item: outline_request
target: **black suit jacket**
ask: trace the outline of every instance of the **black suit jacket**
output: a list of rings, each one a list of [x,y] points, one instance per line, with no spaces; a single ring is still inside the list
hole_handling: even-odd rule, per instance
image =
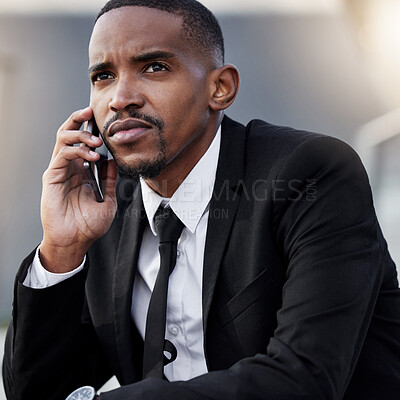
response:
[[[110,231],[91,247],[84,271],[56,286],[41,290],[24,287],[22,283],[33,254],[24,261],[16,279],[13,320],[8,334],[3,372],[9,399],[62,399],[77,386],[90,384],[98,387],[114,373],[124,387],[102,395],[101,399],[325,399],[398,399],[400,395],[400,298],[395,267],[389,255],[374,212],[368,179],[357,155],[341,141],[321,135],[271,125],[261,121],[252,121],[246,128],[225,117],[223,122],[221,148],[214,191],[211,202],[204,261],[203,302],[204,347],[209,373],[186,382],[168,382],[154,379],[140,380],[143,343],[130,317],[133,283],[143,230],[146,222],[139,185],[131,181],[121,181],[118,186],[119,209]]]

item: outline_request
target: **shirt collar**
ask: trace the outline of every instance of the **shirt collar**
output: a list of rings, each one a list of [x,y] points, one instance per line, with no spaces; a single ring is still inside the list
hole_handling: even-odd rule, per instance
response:
[[[172,196],[170,199],[162,197],[152,190],[141,177],[140,181],[144,206],[151,230],[156,235],[154,224],[154,216],[161,203],[164,207],[167,203],[189,231],[194,233],[201,218],[208,206],[211,198],[214,185],[219,155],[221,136],[221,127],[219,127],[215,136],[212,142],[207,150]]]

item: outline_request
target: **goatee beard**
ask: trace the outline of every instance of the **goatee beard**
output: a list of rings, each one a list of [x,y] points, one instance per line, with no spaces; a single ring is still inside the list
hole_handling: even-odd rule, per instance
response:
[[[158,157],[152,161],[142,161],[138,165],[134,167],[126,164],[116,162],[117,166],[118,173],[121,178],[138,180],[140,176],[141,177],[147,179],[151,179],[157,177],[161,173],[164,168],[166,164],[166,160],[164,154],[160,153]]]
[[[140,176],[147,179],[154,178],[158,176],[167,164],[166,149],[166,144],[163,135],[164,122],[159,118],[139,112],[133,108],[129,108],[123,111],[118,111],[104,126],[102,134],[102,138],[106,146],[114,158],[115,162],[116,162],[119,176],[126,179],[133,179],[137,180]],[[140,119],[149,123],[158,129],[158,135],[156,146],[159,154],[152,160],[141,160],[137,165],[133,166],[127,164],[118,159],[113,148],[109,144],[106,134],[107,130],[111,124],[119,119],[123,119],[127,115],[131,118]],[[134,153],[134,146],[132,146],[132,150]]]

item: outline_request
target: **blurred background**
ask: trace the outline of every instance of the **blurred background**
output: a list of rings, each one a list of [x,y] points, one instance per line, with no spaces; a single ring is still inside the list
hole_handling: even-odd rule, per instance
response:
[[[372,184],[377,212],[393,258],[400,265],[400,76],[400,0],[245,0],[203,0],[204,4],[219,16],[226,40],[227,62],[235,64],[241,72],[241,89],[237,100],[227,114],[245,124],[252,118],[261,118],[270,122],[323,133],[338,137],[355,147],[366,165]],[[39,207],[42,175],[49,161],[58,127],[75,110],[87,106],[89,98],[89,89],[87,48],[95,14],[104,4],[105,0],[72,0],[66,1],[46,0],[0,0],[0,136],[2,145],[0,168],[0,326],[5,328],[10,318],[14,275],[21,261],[41,240]],[[5,329],[0,330],[1,354]]]

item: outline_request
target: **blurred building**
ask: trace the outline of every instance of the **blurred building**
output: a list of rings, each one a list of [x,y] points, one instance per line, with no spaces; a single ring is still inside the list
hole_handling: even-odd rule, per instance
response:
[[[358,147],[366,157],[373,181],[378,211],[394,257],[400,265],[400,212],[398,208],[400,187],[398,159],[400,122],[393,118],[393,110],[400,106],[400,81],[396,73],[400,66],[399,34],[395,37],[399,25],[394,23],[393,15],[400,15],[397,0],[247,0],[245,8],[242,1],[203,1],[218,14],[226,37],[227,62],[236,64],[241,72],[241,87],[238,99],[227,113],[245,124],[250,118],[261,118],[272,122],[320,132],[336,136]],[[13,278],[20,262],[41,240],[39,208],[42,174],[48,164],[58,127],[75,110],[88,105],[89,91],[87,47],[95,13],[104,2],[97,0],[60,2],[32,0],[21,0],[17,2],[0,2],[0,122],[1,143],[0,174],[1,193],[0,204],[0,322],[10,318]],[[384,135],[388,136],[388,131],[392,132],[391,138],[372,143],[369,138]]]

